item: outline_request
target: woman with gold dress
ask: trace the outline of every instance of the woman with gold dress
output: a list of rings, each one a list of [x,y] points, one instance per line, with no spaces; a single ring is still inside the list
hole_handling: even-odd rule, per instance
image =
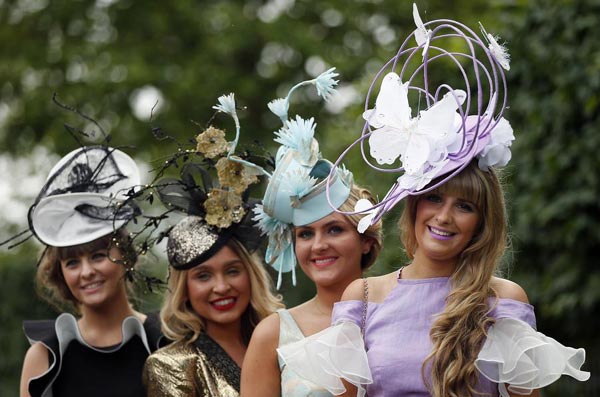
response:
[[[184,160],[180,179],[166,178],[157,183],[156,189],[161,200],[170,210],[177,209],[187,214],[168,233],[167,253],[170,269],[168,288],[160,315],[163,332],[173,343],[157,351],[147,359],[142,378],[149,396],[196,396],[211,397],[239,395],[241,366],[253,330],[260,321],[282,307],[281,298],[273,293],[269,276],[255,251],[261,240],[260,231],[252,224],[252,210],[256,203],[248,198],[247,187],[258,180],[253,165],[239,156],[233,156],[237,139],[232,143],[225,141],[223,131],[210,127],[196,138],[198,145],[192,158],[202,155],[203,159],[197,163]],[[216,109],[230,114],[235,119],[238,135],[240,130],[232,94],[220,98]],[[218,174],[218,180],[209,174],[214,171]]]

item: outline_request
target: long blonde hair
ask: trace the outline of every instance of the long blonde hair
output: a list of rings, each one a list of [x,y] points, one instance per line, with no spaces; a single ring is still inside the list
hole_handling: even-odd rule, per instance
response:
[[[249,341],[253,331],[259,321],[283,307],[281,296],[274,293],[272,289],[272,284],[268,275],[256,253],[251,254],[239,241],[232,237],[225,244],[237,254],[248,271],[250,279],[251,289],[250,303],[242,316],[242,338],[246,345]],[[196,340],[205,327],[204,319],[195,312],[189,303],[187,295],[187,275],[190,270],[177,270],[171,269],[166,296],[160,314],[163,332],[166,337],[174,341],[181,341],[185,340],[190,343]]]
[[[488,315],[490,309],[488,302],[489,297],[496,295],[491,286],[491,281],[496,272],[497,266],[507,246],[507,222],[503,190],[497,173],[493,169],[482,171],[474,160],[464,170],[436,190],[441,193],[457,195],[475,203],[480,211],[481,216],[477,231],[469,244],[460,255],[456,268],[451,277],[452,288],[447,298],[444,311],[438,315],[429,333],[434,348],[423,363],[422,376],[433,397],[468,397],[477,394],[478,372],[473,363],[481,348],[485,338],[487,328],[494,322]],[[408,256],[412,259],[417,246],[415,231],[416,208],[420,196],[409,196],[399,224],[403,243]],[[426,372],[430,372],[430,382],[427,382]]]
[[[367,253],[362,255],[361,260],[361,270],[366,270],[372,266],[377,258],[383,247],[383,240],[382,221],[380,220],[374,224],[369,226],[361,236],[363,238],[370,238],[373,242],[371,249]],[[348,199],[339,207],[339,211],[349,212],[353,212],[356,204],[361,199],[366,199],[375,204],[375,199],[369,190],[353,183]],[[353,226],[357,227],[364,214],[359,214],[355,215],[347,215],[348,219]]]

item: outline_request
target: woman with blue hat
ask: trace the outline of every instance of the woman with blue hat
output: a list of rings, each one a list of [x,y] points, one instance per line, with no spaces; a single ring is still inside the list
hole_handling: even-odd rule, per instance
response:
[[[319,385],[304,380],[288,367],[284,359],[277,354],[277,349],[315,334],[330,325],[333,305],[352,281],[361,277],[363,271],[373,264],[382,246],[381,223],[375,223],[359,233],[357,229],[359,218],[335,213],[334,208],[352,212],[359,200],[372,200],[371,193],[353,183],[351,172],[339,168],[328,187],[326,179],[332,168],[332,164],[320,156],[318,141],[314,138],[315,120],[298,117],[288,120],[289,97],[294,90],[305,84],[315,84],[320,95],[327,100],[336,82],[333,78],[337,75],[331,69],[316,78],[293,87],[286,98],[272,101],[268,106],[284,123],[283,128],[276,133],[276,141],[282,144],[276,155],[275,170],[271,176],[261,205],[255,212],[260,228],[270,238],[265,259],[278,273],[278,287],[281,283],[282,272],[291,272],[294,285],[296,262],[316,287],[316,295],[308,301],[288,310],[281,310],[261,322],[255,331],[247,352],[242,372],[242,396],[327,396],[332,395]]]

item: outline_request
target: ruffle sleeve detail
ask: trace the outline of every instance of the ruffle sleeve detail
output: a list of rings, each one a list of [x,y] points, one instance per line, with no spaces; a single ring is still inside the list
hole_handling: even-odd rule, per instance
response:
[[[346,391],[341,378],[358,387],[358,397],[365,396],[365,390],[363,385],[372,383],[372,377],[368,364],[362,336],[359,328],[355,323],[344,321],[299,341],[281,347],[277,349],[279,355],[286,365],[299,376],[327,390],[334,395],[340,395]]]
[[[508,391],[523,395],[529,394],[534,390],[544,387],[554,382],[562,375],[568,375],[580,381],[588,380],[591,373],[579,370],[585,360],[585,350],[581,348],[577,349],[566,347],[555,340],[536,331],[524,321],[512,318],[500,318],[489,328],[487,339],[474,364],[482,374],[490,380],[499,384],[499,392],[502,397],[509,397]]]
[[[335,302],[332,315],[332,324],[336,324],[345,321],[349,321],[354,323],[360,327],[363,312],[364,308],[364,301],[350,300],[346,301]]]

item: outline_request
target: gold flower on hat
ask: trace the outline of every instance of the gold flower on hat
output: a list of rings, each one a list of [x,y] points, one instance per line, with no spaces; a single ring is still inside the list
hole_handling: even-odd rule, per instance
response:
[[[196,151],[203,154],[206,158],[213,158],[225,153],[229,147],[229,143],[225,139],[225,131],[210,126],[196,137],[197,146]]]
[[[228,187],[238,194],[243,193],[247,188],[251,184],[258,182],[258,176],[241,163],[231,160],[223,156],[217,163],[216,166],[219,182],[224,187]]]
[[[233,190],[218,188],[213,188],[208,194],[208,199],[204,202],[204,206],[206,213],[206,222],[211,225],[221,228],[228,228],[232,223],[236,223],[240,222],[245,214],[245,210],[243,207],[243,201],[240,195]]]

